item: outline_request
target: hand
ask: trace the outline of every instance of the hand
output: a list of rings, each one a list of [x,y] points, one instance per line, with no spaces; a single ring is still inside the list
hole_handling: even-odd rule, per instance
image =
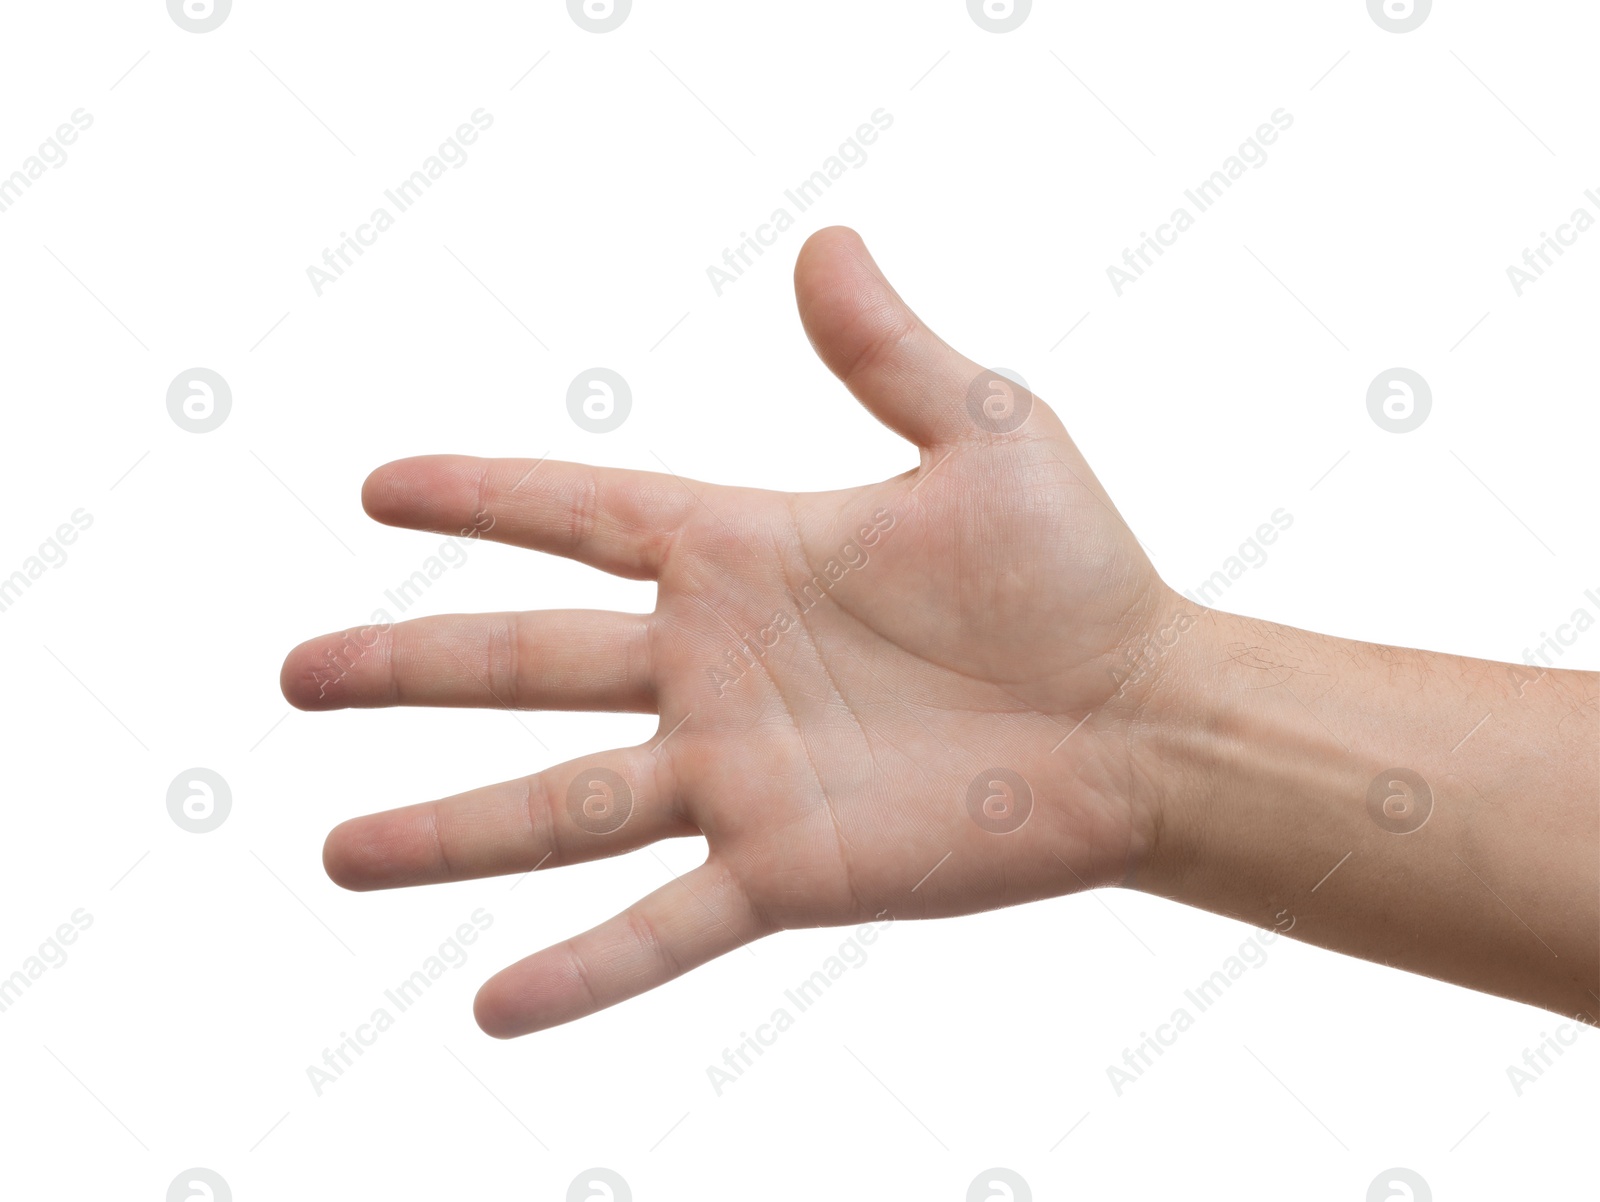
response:
[[[948,348],[895,295],[853,232],[834,228],[808,241],[795,270],[800,313],[819,356],[876,416],[921,448],[919,467],[884,483],[837,493],[786,495],[550,462],[429,457],[386,465],[366,481],[364,505],[379,521],[449,534],[476,533],[659,583],[652,615],[564,612],[433,618],[313,640],[287,657],[282,688],[302,708],[408,704],[651,711],[661,718],[649,744],[585,757],[523,779],[343,823],[328,837],[328,873],[350,889],[384,888],[559,867],[698,832],[710,846],[706,862],[602,925],[505,969],[481,989],[475,1011],[486,1032],[506,1038],[572,1020],[656,986],[722,953],[783,928],[970,912],[1108,884],[1128,884],[1336,949],[1593,1020],[1600,994],[1600,872],[1596,872],[1596,676],[1373,646],[1218,613],[1187,602],[1162,584],[1054,415],[1041,401]]]
[[[688,483],[673,477],[552,462],[433,456],[390,463],[366,480],[362,502],[377,521],[453,535],[466,531],[659,583],[652,615],[568,611],[436,617],[310,641],[288,655],[281,682],[289,701],[305,709],[404,704],[657,712],[661,725],[648,745],[594,754],[517,780],[342,823],[326,841],[325,866],[341,886],[372,889],[548,869],[626,852],[668,837],[703,834],[707,861],[600,926],[505,969],[481,989],[475,1011],[485,1031],[505,1038],[569,1021],[654,987],[716,956],[783,928],[972,912],[1126,880],[1152,843],[1158,819],[1129,743],[1156,678],[1142,652],[1187,605],[1167,590],[1047,405],[946,346],[897,297],[854,232],[830,228],[809,239],[795,269],[800,316],[819,356],[874,415],[920,448],[920,465],[891,480],[837,493],[789,494]]]

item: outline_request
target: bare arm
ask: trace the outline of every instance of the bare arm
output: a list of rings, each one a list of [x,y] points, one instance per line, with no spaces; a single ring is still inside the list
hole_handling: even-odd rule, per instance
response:
[[[1153,762],[1169,767],[1160,838],[1133,882],[1142,889],[1267,927],[1282,910],[1294,916],[1294,938],[1592,1021],[1600,1011],[1600,745],[1597,735],[1597,676],[1360,643],[1208,611],[1170,652],[1170,671],[1152,697],[1148,744]]]

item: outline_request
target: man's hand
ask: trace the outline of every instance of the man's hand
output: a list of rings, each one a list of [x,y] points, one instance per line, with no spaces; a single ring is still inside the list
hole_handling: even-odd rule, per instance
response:
[[[281,678],[288,699],[306,709],[406,704],[657,712],[661,725],[648,745],[593,754],[529,777],[344,823],[329,836],[324,861],[337,883],[363,890],[547,869],[632,850],[670,836],[705,835],[708,861],[601,926],[510,967],[484,986],[476,1012],[489,1033],[507,1037],[571,1020],[639,993],[742,944],[783,928],[971,912],[1126,880],[1154,831],[1129,754],[1129,727],[1148,680],[1126,650],[1187,607],[1168,594],[1057,419],[1040,400],[946,346],[895,294],[854,232],[831,228],[809,240],[795,270],[800,313],[818,354],[873,414],[921,448],[919,467],[885,482],[833,494],[780,494],[555,462],[432,456],[385,465],[365,482],[363,505],[380,522],[438,532],[483,531],[483,536],[659,583],[655,613],[545,612],[426,618],[396,625],[329,684],[326,655],[354,634],[313,640],[290,653]]]
[[[443,533],[471,532],[659,584],[652,615],[568,611],[437,617],[312,640],[287,657],[282,689],[302,709],[404,704],[657,712],[661,724],[647,745],[590,755],[518,780],[342,823],[327,839],[325,865],[342,886],[371,889],[548,869],[701,833],[708,860],[602,925],[505,969],[481,989],[475,1011],[485,1031],[506,1038],[569,1021],[652,988],[716,956],[783,928],[966,913],[1109,884],[1136,886],[1338,949],[1588,1018],[1600,1009],[1594,674],[1533,670],[1335,639],[1204,610],[1164,586],[1054,414],[1033,395],[947,347],[898,298],[852,231],[830,228],[809,239],[795,268],[799,310],[816,352],[872,413],[921,449],[919,467],[891,480],[837,493],[786,495],[557,462],[428,457],[383,466],[365,482],[364,506],[380,522]]]

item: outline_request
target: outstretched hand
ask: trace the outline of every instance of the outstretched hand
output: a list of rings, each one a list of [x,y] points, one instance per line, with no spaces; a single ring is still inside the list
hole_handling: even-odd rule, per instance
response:
[[[309,641],[288,655],[281,684],[301,709],[407,705],[657,712],[661,724],[648,744],[589,755],[521,779],[344,822],[327,839],[325,867],[341,886],[366,890],[549,869],[637,849],[671,836],[704,835],[707,861],[594,929],[510,966],[483,986],[475,1011],[485,1031],[504,1038],[569,1021],[637,994],[748,942],[784,928],[966,913],[1122,881],[1151,842],[1154,824],[1127,744],[1146,681],[1129,653],[1170,617],[1176,600],[1162,584],[1055,416],[1042,401],[945,345],[896,295],[854,232],[835,227],[810,238],[794,272],[800,314],[817,354],[874,415],[920,448],[919,466],[890,480],[836,493],[791,494],[690,483],[668,476],[547,461],[430,456],[389,463],[365,482],[364,508],[383,523],[451,534],[464,530],[659,584],[654,613],[547,611],[424,618],[392,626],[330,682],[327,670],[353,632]]]

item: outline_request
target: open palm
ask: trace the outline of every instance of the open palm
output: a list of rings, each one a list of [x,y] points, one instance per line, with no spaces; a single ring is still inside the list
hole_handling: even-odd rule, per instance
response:
[[[661,725],[647,745],[586,756],[522,779],[343,823],[329,836],[324,862],[337,883],[363,890],[547,869],[633,850],[667,837],[703,834],[708,860],[596,928],[510,966],[482,987],[476,1016],[490,1035],[513,1036],[574,1019],[653,987],[716,956],[782,928],[965,913],[1123,880],[1150,841],[1152,820],[1139,806],[1128,737],[1143,684],[1139,655],[1174,604],[1055,416],[1041,401],[944,345],[898,298],[851,230],[829,229],[808,241],[795,270],[800,313],[816,351],[871,412],[922,449],[919,467],[889,481],[829,494],[779,494],[557,462],[432,456],[388,464],[369,477],[362,497],[370,515],[389,524],[454,534],[469,531],[659,584],[652,615],[567,611],[424,618],[361,637],[361,654],[339,655],[355,632],[313,640],[292,651],[282,671],[285,695],[303,709],[402,704],[657,712]]]

